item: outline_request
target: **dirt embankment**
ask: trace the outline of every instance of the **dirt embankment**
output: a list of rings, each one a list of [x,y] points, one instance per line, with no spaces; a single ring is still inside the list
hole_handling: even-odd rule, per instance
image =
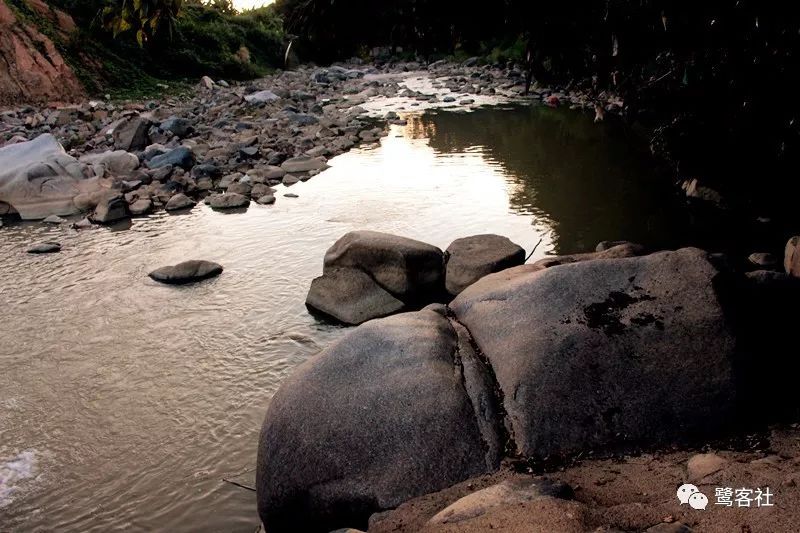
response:
[[[53,42],[31,19],[40,20],[55,32],[67,39],[75,29],[75,24],[70,16],[51,7],[41,0],[26,0],[27,12],[33,17],[23,17],[5,0],[0,0],[0,107],[21,104],[37,104],[73,102],[85,97],[84,88]]]

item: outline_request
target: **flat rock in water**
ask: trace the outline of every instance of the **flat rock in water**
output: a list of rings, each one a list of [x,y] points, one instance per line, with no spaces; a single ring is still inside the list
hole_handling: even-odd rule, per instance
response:
[[[44,242],[33,246],[27,249],[27,253],[34,254],[40,254],[53,253],[60,252],[61,248],[61,244],[54,242]]]
[[[458,295],[466,288],[485,276],[512,267],[522,265],[525,261],[525,250],[507,238],[497,235],[486,234],[468,237],[456,240],[447,249],[445,253],[447,263],[445,280],[448,293],[454,296]]]
[[[223,267],[217,263],[201,260],[190,260],[176,265],[163,267],[149,273],[149,277],[156,281],[167,284],[185,284],[199,281],[217,276],[222,273]]]
[[[328,168],[326,160],[322,157],[313,158],[305,155],[301,155],[287,160],[280,166],[282,170],[288,173],[308,172],[314,170],[322,170]]]
[[[208,205],[214,209],[229,209],[247,207],[250,203],[250,199],[242,194],[228,192],[224,194],[214,196],[208,201]]]
[[[308,307],[333,318],[344,324],[357,325],[372,319],[385,317],[403,310],[404,304],[383,289],[369,276],[360,270],[352,269],[329,269],[324,275],[313,280],[305,302]]]

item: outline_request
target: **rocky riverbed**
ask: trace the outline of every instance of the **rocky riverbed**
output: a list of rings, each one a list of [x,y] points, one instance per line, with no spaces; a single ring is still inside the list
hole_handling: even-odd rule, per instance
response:
[[[144,216],[155,209],[188,210],[202,198],[215,209],[245,208],[251,200],[268,205],[276,202],[273,186],[280,183],[288,186],[309,179],[327,168],[327,160],[360,144],[377,142],[387,131],[386,124],[403,124],[400,114],[434,107],[463,108],[514,101],[523,97],[524,81],[520,70],[476,66],[474,60],[459,64],[440,62],[429,65],[410,63],[381,67],[351,65],[291,70],[250,83],[233,85],[205,77],[190,95],[140,103],[113,103],[97,100],[70,107],[40,109],[28,107],[3,111],[0,120],[0,214],[18,213],[24,219],[42,219],[50,215],[88,214],[87,223],[109,224],[132,216]],[[553,106],[562,105],[593,109],[599,105],[581,93],[561,93],[536,87],[529,97]],[[599,107],[618,109],[621,103],[611,95],[604,95]]]

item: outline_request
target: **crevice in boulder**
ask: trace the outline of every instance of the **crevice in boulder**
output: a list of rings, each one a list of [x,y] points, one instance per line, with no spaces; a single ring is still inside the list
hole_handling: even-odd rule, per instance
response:
[[[449,307],[445,307],[445,315],[458,338],[453,362],[460,367],[463,386],[473,406],[480,431],[487,448],[487,467],[496,468],[499,459],[505,457],[516,457],[520,454],[515,440],[513,427],[504,407],[504,394],[498,383],[493,369],[488,359],[483,353],[466,326],[460,322],[455,314]]]

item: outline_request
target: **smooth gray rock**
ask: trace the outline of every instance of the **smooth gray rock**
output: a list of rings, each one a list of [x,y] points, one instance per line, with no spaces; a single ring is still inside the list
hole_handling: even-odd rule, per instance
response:
[[[118,194],[108,194],[99,201],[92,216],[92,220],[97,223],[104,224],[108,224],[131,217],[128,204],[122,196]]]
[[[282,184],[287,187],[290,186],[294,185],[300,182],[301,180],[297,177],[291,174],[287,174],[283,177],[282,181]]]
[[[191,260],[174,265],[162,267],[149,273],[149,277],[156,281],[167,284],[177,285],[191,283],[203,280],[220,275],[223,271],[223,267],[217,263],[201,260]]]
[[[466,326],[491,365],[505,399],[504,405],[518,449],[524,456],[542,457],[614,446],[626,443],[668,444],[686,436],[711,433],[724,427],[734,416],[736,395],[732,362],[736,345],[715,287],[720,275],[702,250],[689,248],[634,258],[585,261],[532,272],[520,267],[487,276],[461,293],[450,305],[458,320]]]
[[[356,231],[343,235],[327,252],[324,259],[324,267],[326,271],[333,268],[357,268],[367,273],[382,287],[397,298],[407,303],[423,301],[431,302],[444,290],[444,254],[440,249],[432,245],[404,237],[372,231]]]
[[[28,220],[43,219],[50,215],[66,216],[78,213],[78,209],[72,201],[75,196],[99,191],[101,187],[97,179],[87,179],[88,171],[86,166],[67,154],[55,138],[49,134],[43,134],[33,140],[0,147],[0,205],[9,205],[17,211],[22,219]]]
[[[271,91],[267,90],[263,90],[246,96],[244,98],[247,103],[254,105],[258,105],[263,104],[274,101],[280,99],[280,97]]]
[[[258,204],[265,205],[269,205],[273,204],[277,201],[276,200],[275,196],[271,194],[270,194],[265,195],[260,197],[256,200]]]
[[[128,117],[115,127],[113,131],[113,137],[115,149],[127,152],[143,150],[148,146],[149,142],[148,132],[151,125],[149,120],[139,116]]]
[[[382,288],[367,274],[359,270],[348,268],[334,268],[326,271],[324,275],[313,280],[306,299],[306,305],[310,308],[333,318],[342,323],[349,325],[357,325],[372,319],[385,317],[397,313],[403,309],[404,304]]]
[[[48,224],[62,224],[66,222],[66,219],[60,217],[56,215],[51,215],[47,217],[41,222]]]
[[[314,170],[322,170],[328,167],[326,160],[322,157],[312,158],[308,156],[302,155],[287,160],[281,164],[281,168],[284,172],[289,173],[308,172]]]
[[[229,184],[226,192],[230,194],[237,194],[243,196],[250,197],[252,191],[252,187],[247,183],[237,182]]]
[[[166,211],[173,211],[190,208],[195,206],[196,202],[182,193],[179,193],[172,196],[167,203],[165,207]]]
[[[524,264],[525,260],[525,250],[508,239],[498,235],[487,234],[467,237],[455,240],[447,249],[445,253],[446,261],[446,273],[445,282],[448,293],[455,296],[486,275]]]
[[[487,458],[485,445],[476,418],[475,407],[465,391],[461,374],[453,368],[461,341],[447,318],[433,311],[421,311],[368,322],[298,368],[284,383],[272,399],[261,432],[257,468],[258,514],[271,533],[302,531],[327,531],[340,527],[366,527],[368,518],[374,512],[392,508],[413,497],[436,491],[499,467],[499,456]]]
[[[250,199],[242,194],[227,192],[227,193],[211,197],[207,203],[211,208],[219,210],[247,207],[250,203]]]
[[[61,248],[61,244],[54,242],[44,242],[33,246],[27,249],[27,253],[32,254],[43,254],[60,252]]]

